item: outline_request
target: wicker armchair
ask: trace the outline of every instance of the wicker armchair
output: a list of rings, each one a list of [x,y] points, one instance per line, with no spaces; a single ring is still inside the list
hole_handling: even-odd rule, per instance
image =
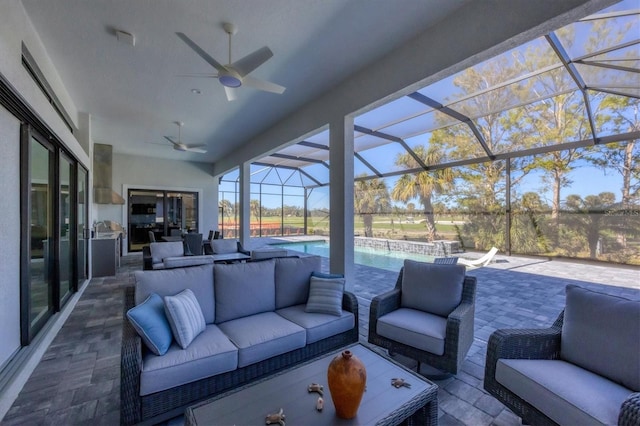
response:
[[[556,425],[559,424],[527,400],[519,396],[510,389],[499,382],[496,378],[499,360],[563,360],[561,344],[563,323],[566,327],[567,320],[565,316],[565,311],[562,311],[552,326],[548,328],[538,329],[498,329],[490,337],[488,342],[485,368],[484,383],[485,390],[501,402],[521,418],[523,424],[542,425]],[[640,425],[640,392],[634,392],[629,394],[621,405],[617,420],[618,424],[623,426]],[[580,408],[572,402],[571,407]],[[591,404],[587,404],[590,410],[594,408]],[[622,350],[635,350],[631,347]],[[557,407],[554,412],[558,415]]]
[[[440,355],[426,351],[417,347],[393,340],[378,333],[378,319],[401,308],[403,275],[406,266],[401,269],[394,289],[386,293],[377,296],[372,300],[370,308],[369,330],[368,341],[371,343],[389,350],[389,352],[401,354],[418,361],[418,370],[422,362],[450,374],[457,374],[473,341],[475,307],[476,277],[465,276],[462,285],[462,295],[460,303],[446,318],[446,330],[444,346],[444,353]],[[437,265],[442,268],[461,268],[460,266],[450,265]]]

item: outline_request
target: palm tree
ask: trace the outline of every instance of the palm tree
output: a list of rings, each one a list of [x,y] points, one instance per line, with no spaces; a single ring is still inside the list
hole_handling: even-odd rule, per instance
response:
[[[412,199],[417,198],[422,205],[426,216],[427,240],[432,241],[436,239],[436,232],[432,201],[433,193],[440,194],[444,193],[452,187],[454,179],[454,171],[450,168],[446,168],[432,171],[425,171],[403,175],[396,183],[391,193],[391,197],[397,201],[406,202]],[[426,165],[438,164],[442,159],[442,153],[432,145],[428,149],[421,145],[414,147],[414,152]],[[396,165],[408,169],[415,169],[420,167],[414,157],[408,153],[398,155],[395,161]]]
[[[366,180],[356,180],[354,190],[354,210],[356,214],[360,214],[363,219],[366,237],[373,237],[373,232],[372,228],[373,220],[373,215],[377,213],[382,213],[386,211],[390,208],[390,200],[388,190],[385,182],[377,178],[373,178]],[[357,177],[367,176],[363,174]]]

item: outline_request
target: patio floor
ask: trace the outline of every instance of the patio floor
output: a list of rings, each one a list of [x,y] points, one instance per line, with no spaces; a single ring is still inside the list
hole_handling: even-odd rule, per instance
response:
[[[550,325],[564,306],[564,289],[567,284],[574,283],[585,287],[640,300],[640,268],[513,257],[498,255],[490,266],[467,272],[478,279],[474,343],[460,373],[456,377],[436,382],[439,386],[439,424],[444,425],[520,425],[520,419],[482,389],[486,346],[489,335],[497,328],[545,327]],[[67,321],[48,349],[0,425],[69,425],[73,424],[114,425],[119,423],[119,403],[121,326],[123,301],[122,288],[133,283],[131,272],[142,268],[141,254],[124,256],[116,277],[92,279]],[[360,302],[360,342],[365,343],[367,339],[369,304],[373,296],[393,288],[398,273],[356,264],[354,290]],[[416,364],[413,360],[397,359],[414,369]],[[328,271],[328,259],[323,259],[323,268]]]

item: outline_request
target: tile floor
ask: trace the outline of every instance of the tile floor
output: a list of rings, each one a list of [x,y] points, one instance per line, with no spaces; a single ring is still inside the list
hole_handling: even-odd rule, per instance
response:
[[[564,287],[571,283],[640,300],[640,269],[636,268],[510,257],[498,255],[495,264],[468,272],[478,278],[475,330],[475,339],[461,372],[456,377],[436,382],[439,386],[439,424],[444,425],[519,425],[521,420],[482,389],[487,338],[496,328],[546,327],[552,323],[564,305]],[[141,254],[133,254],[123,258],[121,267],[115,277],[96,278],[91,281],[68,320],[50,346],[0,425],[115,425],[119,423],[119,404],[121,324],[123,313],[122,289],[133,282],[132,271],[142,268]],[[370,299],[374,296],[394,287],[398,273],[364,266],[355,265],[354,293],[359,297],[361,342],[366,342]],[[399,360],[414,369],[416,362],[406,359]],[[324,258],[323,267],[328,271],[328,260]]]

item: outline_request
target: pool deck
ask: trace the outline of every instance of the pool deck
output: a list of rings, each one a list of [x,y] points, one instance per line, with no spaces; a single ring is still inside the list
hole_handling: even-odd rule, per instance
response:
[[[497,328],[548,327],[564,307],[564,288],[571,283],[640,300],[640,268],[611,265],[503,256],[498,254],[491,265],[467,272],[478,278],[474,342],[459,374],[447,380],[435,381],[439,386],[439,425],[520,425],[520,419],[482,389],[486,348],[489,335]],[[119,423],[120,349],[123,299],[122,288],[133,283],[132,272],[142,268],[141,254],[132,254],[124,258],[116,276],[92,279],[66,322],[45,353],[1,423],[5,425],[86,424],[97,425],[115,425]],[[370,299],[376,295],[393,288],[398,273],[356,264],[353,288],[360,305],[360,341],[366,344]],[[275,239],[252,239],[252,249],[268,244]],[[416,367],[415,361],[396,357],[399,361],[412,368]],[[463,253],[464,258],[480,257],[482,253]],[[328,259],[323,258],[323,269],[328,272]],[[181,424],[179,419],[172,423]]]

